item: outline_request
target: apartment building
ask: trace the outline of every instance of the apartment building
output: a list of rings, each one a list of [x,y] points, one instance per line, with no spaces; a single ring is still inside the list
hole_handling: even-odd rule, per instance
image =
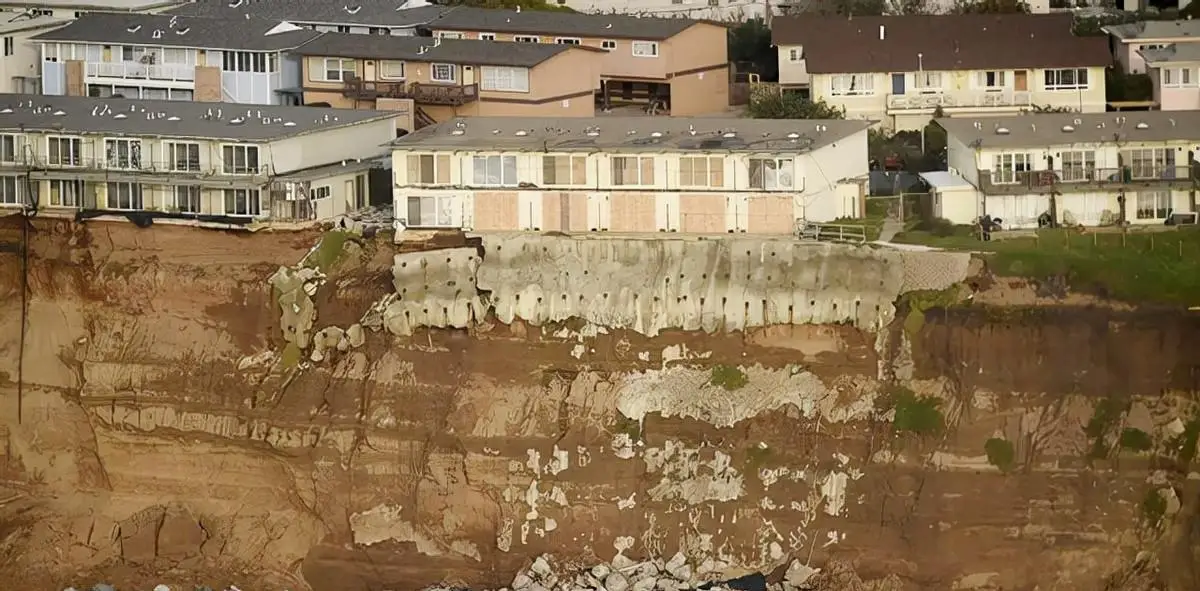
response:
[[[327,33],[294,51],[303,58],[303,87],[305,104],[325,103],[337,107],[413,111],[413,128],[459,116],[592,117],[595,113],[594,95],[599,85],[603,50],[564,44],[541,44],[420,37],[400,37]]]
[[[40,215],[123,215],[147,220],[160,219],[239,226],[267,222],[297,222],[328,218],[368,204],[368,170],[378,167],[383,145],[395,137],[394,113],[279,106],[253,107],[238,104],[135,100],[107,98],[0,95],[0,207],[37,209]]]
[[[684,18],[730,22],[743,22],[750,19],[765,18],[770,10],[767,3],[756,0],[556,0],[557,5],[564,5],[578,12],[597,14],[619,14],[673,18]]]
[[[1076,37],[1071,33],[1072,15],[972,15],[861,17],[779,17],[773,20],[772,38],[779,51],[780,85],[845,109],[848,117],[875,119],[896,130],[921,129],[940,108],[944,115],[970,117],[1012,114],[1044,108],[1063,108],[1086,113],[1106,111],[1105,69],[1112,61],[1103,38]]]
[[[1094,114],[1041,114],[986,119],[946,118],[936,120],[947,132],[948,168],[976,190],[955,194],[954,201],[938,203],[943,217],[965,224],[985,213],[1002,219],[1006,228],[1033,228],[1042,214],[1051,213],[1060,221],[1087,225],[1132,224],[1162,224],[1173,212],[1195,212],[1200,169],[1196,161],[1200,144],[1200,111],[1162,111]]]
[[[1159,109],[1165,111],[1196,110],[1200,109],[1200,43],[1182,43],[1156,49],[1143,49],[1138,52],[1145,63],[1152,83],[1154,102]]]
[[[147,14],[88,13],[64,27],[35,36],[31,41],[40,44],[43,94],[54,95],[140,98],[144,99],[242,103],[259,105],[300,104],[300,59],[288,52],[321,34],[286,22],[249,18],[238,20]]]
[[[5,20],[20,15],[58,19],[74,19],[91,12],[117,12],[140,13],[158,12],[180,4],[183,0],[52,0],[18,1],[0,1],[0,19]]]
[[[583,119],[465,118],[430,126],[394,141],[395,209],[399,225],[408,228],[459,228],[481,231],[648,232],[789,234],[799,220],[826,221],[841,217],[860,217],[864,209],[863,181],[868,173],[867,131],[872,122],[703,118],[602,117]]]
[[[1113,57],[1126,73],[1147,73],[1147,65],[1141,53],[1144,50],[1162,49],[1172,45],[1185,45],[1200,44],[1200,21],[1186,20],[1174,21],[1146,21],[1106,26],[1101,29],[1110,36],[1112,53]]]
[[[243,19],[247,17],[287,22],[322,32],[403,36],[417,35],[417,27],[430,23],[450,7],[433,5],[425,0],[356,0],[347,4],[317,0],[192,0],[165,11],[171,15],[227,19]]]
[[[32,37],[47,31],[67,24],[68,20],[43,15],[31,16],[24,13],[20,13],[5,22],[0,22],[0,37],[3,41],[3,53],[0,59],[0,93],[23,93],[40,94],[41,88],[40,45],[31,41]]]
[[[687,116],[725,112],[729,105],[729,74],[727,29],[719,24],[695,20],[537,11],[516,11],[458,6],[426,26],[433,37],[574,45],[605,50],[601,71],[602,80],[600,97],[603,105],[655,102],[664,105],[672,116]]]

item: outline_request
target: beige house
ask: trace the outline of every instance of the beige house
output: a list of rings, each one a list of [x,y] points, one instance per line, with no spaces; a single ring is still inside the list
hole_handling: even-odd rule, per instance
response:
[[[41,94],[41,73],[40,44],[31,41],[32,37],[68,23],[68,20],[41,15],[26,17],[24,12],[5,21],[0,21],[0,37],[3,41],[3,53],[0,59],[0,93],[18,93]]]
[[[1152,82],[1154,102],[1161,111],[1200,110],[1200,43],[1180,43],[1170,45],[1164,48],[1140,50],[1139,54],[1145,63]]]
[[[871,122],[844,121],[695,118],[602,117],[591,119],[468,118],[445,122],[398,139],[393,144],[394,200],[400,228],[459,228],[477,231],[654,232],[787,234],[793,232],[799,220],[827,221],[842,217],[860,217],[864,209],[863,180],[868,173],[867,132]]]
[[[561,44],[550,45],[487,41],[327,33],[295,50],[303,59],[304,104],[324,103],[339,108],[396,109],[413,111],[414,128],[460,116],[589,117],[594,116],[594,95],[599,85],[602,50]]]
[[[1147,65],[1141,51],[1160,49],[1173,45],[1200,45],[1200,21],[1186,20],[1174,21],[1146,21],[1106,26],[1102,29],[1111,37],[1113,57],[1126,73],[1147,73]]]
[[[538,11],[517,11],[457,7],[426,26],[435,37],[573,45],[600,49],[606,52],[601,62],[602,89],[600,94],[603,105],[656,103],[677,117],[725,112],[729,105],[729,69],[727,49],[727,29],[722,25],[694,20]]]
[[[368,171],[379,166],[380,146],[395,137],[394,113],[293,107],[252,107],[234,104],[15,95],[0,95],[0,207],[36,209],[40,215],[118,215],[239,226],[260,222],[298,222],[329,218],[368,204]]]

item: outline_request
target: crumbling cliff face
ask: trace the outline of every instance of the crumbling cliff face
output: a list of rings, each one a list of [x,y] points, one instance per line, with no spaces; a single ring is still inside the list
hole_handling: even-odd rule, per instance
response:
[[[586,573],[649,561],[677,587],[760,572],[823,568],[824,576],[782,579],[789,588],[826,584],[830,589],[1031,588],[1088,589],[1145,580],[1188,590],[1196,480],[1189,480],[1200,421],[1191,397],[1197,373],[1188,343],[1200,342],[1200,324],[1184,314],[1041,305],[1016,285],[994,283],[963,255],[798,244],[780,240],[635,240],[500,236],[404,245],[335,232],[235,235],[186,229],[37,220],[24,227],[9,217],[0,229],[0,414],[6,440],[1,571],[51,586],[88,583],[238,584],[241,588],[412,589],[440,583],[492,588],[622,590],[578,583]],[[543,553],[555,564],[554,585],[521,569]],[[625,583],[653,587],[661,577],[630,578]]]

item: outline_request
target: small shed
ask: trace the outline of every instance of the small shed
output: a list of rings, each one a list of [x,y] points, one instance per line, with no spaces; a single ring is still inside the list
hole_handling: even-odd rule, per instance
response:
[[[920,172],[921,179],[929,186],[933,201],[933,215],[960,225],[973,224],[982,213],[981,194],[971,183],[956,173],[947,171]]]

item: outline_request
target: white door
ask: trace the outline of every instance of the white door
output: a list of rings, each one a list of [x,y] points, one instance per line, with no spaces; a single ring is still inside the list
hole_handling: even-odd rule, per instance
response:
[[[528,231],[540,231],[543,226],[543,215],[542,194],[538,192],[523,191],[518,193],[518,205],[519,209],[518,216],[519,229]]]
[[[747,231],[748,227],[749,207],[749,195],[735,195],[726,197],[726,228],[729,233],[743,233]]]
[[[462,85],[470,85],[475,83],[475,75],[473,66],[465,65],[462,68]]]
[[[676,232],[680,230],[680,202],[678,194],[668,193],[658,193],[656,196],[656,230],[663,232]]]
[[[611,210],[611,203],[609,194],[597,193],[589,193],[587,197],[588,212],[587,223],[588,230],[593,232],[600,231],[608,231],[610,222]]]

